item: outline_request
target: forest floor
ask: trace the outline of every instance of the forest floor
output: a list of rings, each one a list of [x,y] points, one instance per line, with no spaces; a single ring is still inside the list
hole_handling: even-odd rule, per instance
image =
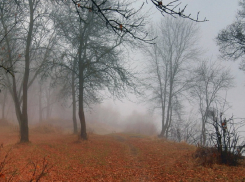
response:
[[[0,164],[4,161],[4,156],[8,154],[3,170],[0,166],[0,181],[29,181],[31,180],[36,181],[42,170],[48,173],[43,176],[40,181],[60,181],[64,182],[101,181],[111,182],[122,181],[130,181],[134,182],[139,181],[198,181],[245,181],[245,164],[238,167],[231,167],[224,165],[214,165],[211,167],[205,167],[198,165],[192,156],[196,146],[192,146],[185,143],[178,143],[170,141],[157,139],[157,138],[131,134],[115,133],[107,135],[102,135],[88,134],[88,141],[80,141],[76,135],[56,133],[42,133],[30,131],[30,143],[22,144],[18,144],[19,136],[17,130],[10,129],[6,127],[0,127],[0,142],[3,146],[0,151]]]

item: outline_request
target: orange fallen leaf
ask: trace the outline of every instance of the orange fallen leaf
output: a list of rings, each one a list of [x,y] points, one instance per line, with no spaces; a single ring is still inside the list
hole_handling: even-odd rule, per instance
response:
[[[5,174],[1,173],[0,174],[0,178],[5,178]]]

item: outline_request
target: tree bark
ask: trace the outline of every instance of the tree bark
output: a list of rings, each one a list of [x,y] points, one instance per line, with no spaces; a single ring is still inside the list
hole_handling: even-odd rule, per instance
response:
[[[5,88],[4,92],[4,96],[2,106],[2,120],[6,119],[5,118],[5,110],[7,95],[7,91]]]
[[[166,65],[165,76],[164,90],[162,94],[161,92],[161,99],[162,105],[161,103],[162,109],[162,130],[160,136],[160,137],[164,137],[165,133],[164,134],[165,122],[165,118],[166,102],[167,91],[167,87],[168,77],[167,79],[168,75],[167,77],[168,73],[168,65]],[[161,91],[162,93],[162,88]],[[161,79],[160,77],[159,79]]]
[[[83,140],[87,140],[86,125],[84,111],[84,105],[83,101],[84,97],[84,60],[82,57],[82,49],[84,49],[83,56],[84,58],[86,54],[86,48],[84,44],[85,42],[84,37],[85,39],[84,33],[85,35],[85,31],[82,30],[82,28],[80,28],[80,43],[78,52],[79,70],[79,112],[79,116],[81,127],[81,131],[80,136]],[[86,30],[86,26],[84,29]]]
[[[163,90],[163,86],[161,78],[161,73],[159,69],[159,66],[157,54],[157,47],[158,46],[154,45],[154,49],[155,61],[156,66],[157,76],[160,92],[161,107],[162,115],[162,130],[159,136],[160,138],[164,137],[163,128],[164,128],[165,120],[165,99],[164,99],[166,94],[165,90],[166,86],[166,81],[164,84],[164,92]]]
[[[73,133],[76,134],[77,134],[78,130],[77,132],[77,127],[76,112],[76,100],[75,85],[75,72],[76,66],[75,62],[76,64],[76,59],[74,59],[73,64],[72,80],[72,102],[73,106],[72,111],[73,109]]]
[[[50,117],[50,111],[51,109],[50,104],[51,106],[50,101],[51,97],[50,96],[50,90],[48,87],[48,91],[46,93],[47,104],[46,109],[46,119],[47,121]]]
[[[43,119],[42,116],[42,85],[40,82],[39,93],[39,122],[41,123]]]
[[[79,61],[79,115],[81,127],[81,134],[80,134],[82,139],[87,140],[86,125],[84,111],[83,97],[84,93],[84,80],[83,76],[84,78],[83,71],[83,61],[80,56]]]
[[[173,67],[173,53],[172,44],[170,47],[170,52],[169,67],[170,65],[169,73],[170,77],[169,84],[169,90],[168,103],[167,114],[166,121],[163,132],[164,132],[166,139],[167,137],[167,132],[171,122],[170,120],[172,104],[173,87],[174,82]]]
[[[87,50],[87,45],[92,24],[93,20],[93,14],[90,13],[89,12],[87,21],[88,23],[83,26],[85,27],[80,26],[80,43],[78,51],[79,77],[79,109],[79,116],[81,127],[81,133],[80,135],[83,140],[87,140],[86,126],[84,110],[84,80],[85,82],[84,73],[85,67],[84,62],[86,58]]]
[[[202,121],[202,131],[201,136],[202,134],[201,142],[202,146],[205,146],[206,144],[206,134],[205,121]]]
[[[172,122],[172,113],[173,109],[171,105],[170,112],[170,114],[169,121],[166,132],[166,138],[168,138],[169,130],[170,127]],[[171,104],[172,106],[172,103]]]
[[[29,142],[29,137],[28,118],[28,112],[27,108],[28,104],[28,86],[29,74],[30,68],[29,70],[30,62],[30,48],[32,40],[33,25],[34,21],[33,12],[34,14],[33,4],[32,0],[29,0],[30,18],[29,28],[27,38],[26,44],[25,59],[25,68],[23,84],[23,95],[22,114],[21,120],[20,135],[20,142]]]

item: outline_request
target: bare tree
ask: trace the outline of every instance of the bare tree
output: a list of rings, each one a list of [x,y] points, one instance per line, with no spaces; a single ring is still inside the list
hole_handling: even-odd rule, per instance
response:
[[[106,90],[112,94],[113,96],[120,97],[125,95],[125,90],[130,88],[135,89],[135,85],[133,83],[134,76],[131,74],[130,70],[125,68],[123,59],[119,59],[122,52],[123,52],[120,46],[124,40],[121,37],[115,36],[113,31],[108,29],[102,20],[95,14],[88,11],[81,14],[83,19],[78,25],[76,22],[71,23],[73,19],[79,19],[80,17],[73,13],[74,9],[72,4],[67,3],[65,8],[57,10],[53,15],[54,20],[56,27],[59,32],[60,40],[66,42],[69,49],[62,52],[62,59],[58,58],[55,63],[49,64],[54,66],[53,69],[57,69],[58,77],[64,78],[66,75],[66,83],[73,86],[68,86],[73,93],[73,105],[75,104],[74,95],[75,90],[78,97],[78,110],[81,128],[81,139],[87,139],[86,126],[84,111],[85,107],[91,105],[89,104],[99,102],[104,96],[100,94],[102,90]]]
[[[27,32],[27,36],[25,36],[26,40],[24,43],[25,44],[24,53],[25,57],[24,62],[25,66],[23,84],[22,91],[23,97],[23,101],[22,106],[21,105],[19,99],[18,99],[16,79],[14,75],[12,78],[13,90],[11,94],[12,94],[15,105],[16,113],[20,126],[21,142],[25,142],[29,141],[28,131],[28,127],[27,106],[27,87],[29,76],[30,57],[29,53],[31,42],[31,38],[33,30],[33,19],[34,21],[33,13],[34,9],[32,0],[31,2],[30,0],[28,6],[30,14],[30,19],[29,23],[27,23],[28,27],[26,27],[28,31]],[[5,17],[9,14],[7,13],[2,11],[1,18],[1,24],[4,30],[4,32],[6,36],[4,40],[6,44],[7,55],[6,56],[8,59],[8,64],[12,66],[14,63],[14,57],[12,54],[18,49],[13,49],[14,44],[11,41],[11,36],[8,32],[8,23],[6,18]],[[9,79],[8,79],[10,84],[11,83]],[[21,110],[21,106],[22,108],[22,112]]]
[[[47,8],[44,8],[46,3],[43,3],[39,0],[30,0],[22,2],[18,5],[21,9],[19,12],[18,21],[22,23],[20,23],[14,28],[15,29],[8,34],[9,24],[9,19],[13,21],[14,16],[9,16],[8,13],[12,14],[12,12],[2,12],[1,17],[1,25],[3,28],[6,36],[3,42],[5,46],[4,51],[4,55],[7,62],[14,74],[12,78],[6,75],[6,85],[8,88],[14,101],[16,114],[20,127],[20,142],[28,142],[29,140],[27,104],[28,106],[28,90],[35,80],[43,68],[43,64],[47,61],[52,51],[51,51],[54,44],[55,37],[54,36],[54,32],[46,29],[48,23],[49,25],[48,19],[43,15],[47,12]],[[38,8],[43,8],[43,12],[39,11]],[[48,38],[49,37],[48,41],[43,41]]]
[[[188,22],[182,19],[178,19],[167,17],[161,22],[161,24],[156,32],[158,38],[155,45],[151,46],[147,51],[149,56],[149,65],[146,66],[150,74],[146,80],[148,84],[146,86],[151,92],[150,96],[150,100],[154,103],[154,108],[160,109],[161,113],[162,121],[162,129],[160,137],[168,137],[168,132],[174,117],[180,118],[182,109],[181,98],[183,94],[188,88],[188,71],[191,67],[190,65],[191,61],[197,58],[198,49],[196,49],[196,38],[198,29],[196,25],[192,22]]]
[[[198,104],[200,113],[201,115],[201,144],[204,145],[206,144],[206,125],[211,108],[216,108],[215,104],[221,104],[225,101],[224,100],[220,95],[221,90],[225,91],[232,87],[233,83],[233,78],[231,75],[229,70],[223,67],[217,62],[210,62],[206,60],[201,62],[193,72],[192,75],[193,78],[192,87],[190,91],[192,97],[195,98]]]
[[[245,45],[245,25],[244,21],[245,15],[245,0],[240,0],[239,4],[241,8],[238,12],[237,15],[237,20],[219,32],[218,36],[216,37],[216,41],[220,49],[219,49],[223,58],[237,60],[238,58],[242,58],[242,61],[240,67],[244,72],[245,70],[245,63],[244,59]]]

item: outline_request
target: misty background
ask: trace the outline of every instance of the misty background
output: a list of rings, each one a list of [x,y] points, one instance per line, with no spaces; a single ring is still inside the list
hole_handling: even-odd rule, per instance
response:
[[[200,38],[199,43],[200,47],[204,50],[203,55],[204,58],[208,57],[213,60],[219,60],[220,65],[223,65],[231,70],[231,74],[235,77],[235,83],[234,87],[228,90],[227,93],[223,93],[224,97],[226,95],[228,101],[231,108],[226,111],[227,116],[233,115],[237,118],[244,118],[245,116],[244,112],[245,104],[244,90],[245,82],[245,76],[243,71],[239,69],[239,61],[226,61],[221,59],[220,56],[219,48],[215,42],[215,38],[221,30],[229,25],[236,20],[236,15],[238,11],[239,7],[239,1],[230,1],[228,0],[224,1],[220,0],[214,1],[209,0],[205,1],[198,0],[194,1],[192,0],[187,0],[182,2],[188,4],[187,9],[193,16],[196,12],[196,10],[200,11],[200,17],[202,18],[206,17],[209,21],[202,23],[197,23],[200,28],[199,36]],[[132,112],[145,113],[149,113],[149,106],[145,103],[139,102],[139,99],[130,94],[129,99],[117,100],[108,100],[101,104],[105,107],[111,107],[111,104],[115,110],[119,110],[123,116],[129,116]],[[154,123],[157,127],[159,132],[161,125],[161,119],[155,115]],[[153,20],[158,20],[162,15],[156,10],[151,16]],[[144,58],[138,52],[137,56],[133,56],[136,62],[144,62]],[[186,114],[193,109],[192,107],[187,105],[188,109],[186,110]],[[154,7],[152,5],[151,11],[154,11]]]
[[[225,61],[220,58],[219,49],[215,42],[215,38],[222,29],[236,20],[236,15],[239,8],[238,1],[221,0],[213,1],[209,0],[205,1],[199,0],[184,0],[180,6],[181,7],[188,3],[186,11],[195,16],[198,11],[200,11],[200,19],[206,17],[209,21],[201,23],[196,23],[199,28],[197,43],[202,52],[200,54],[203,59],[209,59],[213,61],[218,61],[219,64],[230,69],[234,78],[234,86],[221,94],[225,98],[229,104],[229,109],[225,112],[228,117],[233,115],[237,118],[244,118],[245,99],[244,94],[244,81],[245,76],[243,71],[239,70],[239,61]],[[88,132],[100,134],[106,134],[116,132],[129,132],[150,135],[155,135],[160,133],[161,129],[161,114],[157,111],[153,110],[153,106],[148,102],[148,98],[130,93],[124,98],[119,99],[110,95],[105,91],[101,91],[105,98],[100,104],[93,104],[85,109],[85,116],[87,123]],[[40,89],[40,82],[36,82],[28,89],[28,108],[29,124],[36,124],[42,122],[47,122],[53,125],[61,126],[67,132],[72,134],[72,101],[70,97],[64,98],[60,93],[63,85],[52,87],[51,79],[47,79]],[[124,57],[131,68],[141,74],[146,72],[147,63],[149,59],[141,48],[133,49],[130,47],[124,47]],[[188,128],[190,125],[197,130],[200,119],[199,111],[195,105],[184,100],[184,106],[182,114],[183,121],[181,125],[179,122],[172,123],[178,127],[182,126],[182,124]],[[2,118],[5,118],[12,122],[18,124],[12,99],[4,88],[0,95],[1,102],[1,107]],[[143,11],[147,16],[148,30],[157,25],[159,21],[165,18],[156,10],[154,6],[149,3],[144,6]],[[41,108],[42,117],[40,120],[39,99],[37,95],[41,89],[42,110]],[[136,2],[135,7],[141,4],[141,2]],[[5,101],[5,105],[2,104]]]

